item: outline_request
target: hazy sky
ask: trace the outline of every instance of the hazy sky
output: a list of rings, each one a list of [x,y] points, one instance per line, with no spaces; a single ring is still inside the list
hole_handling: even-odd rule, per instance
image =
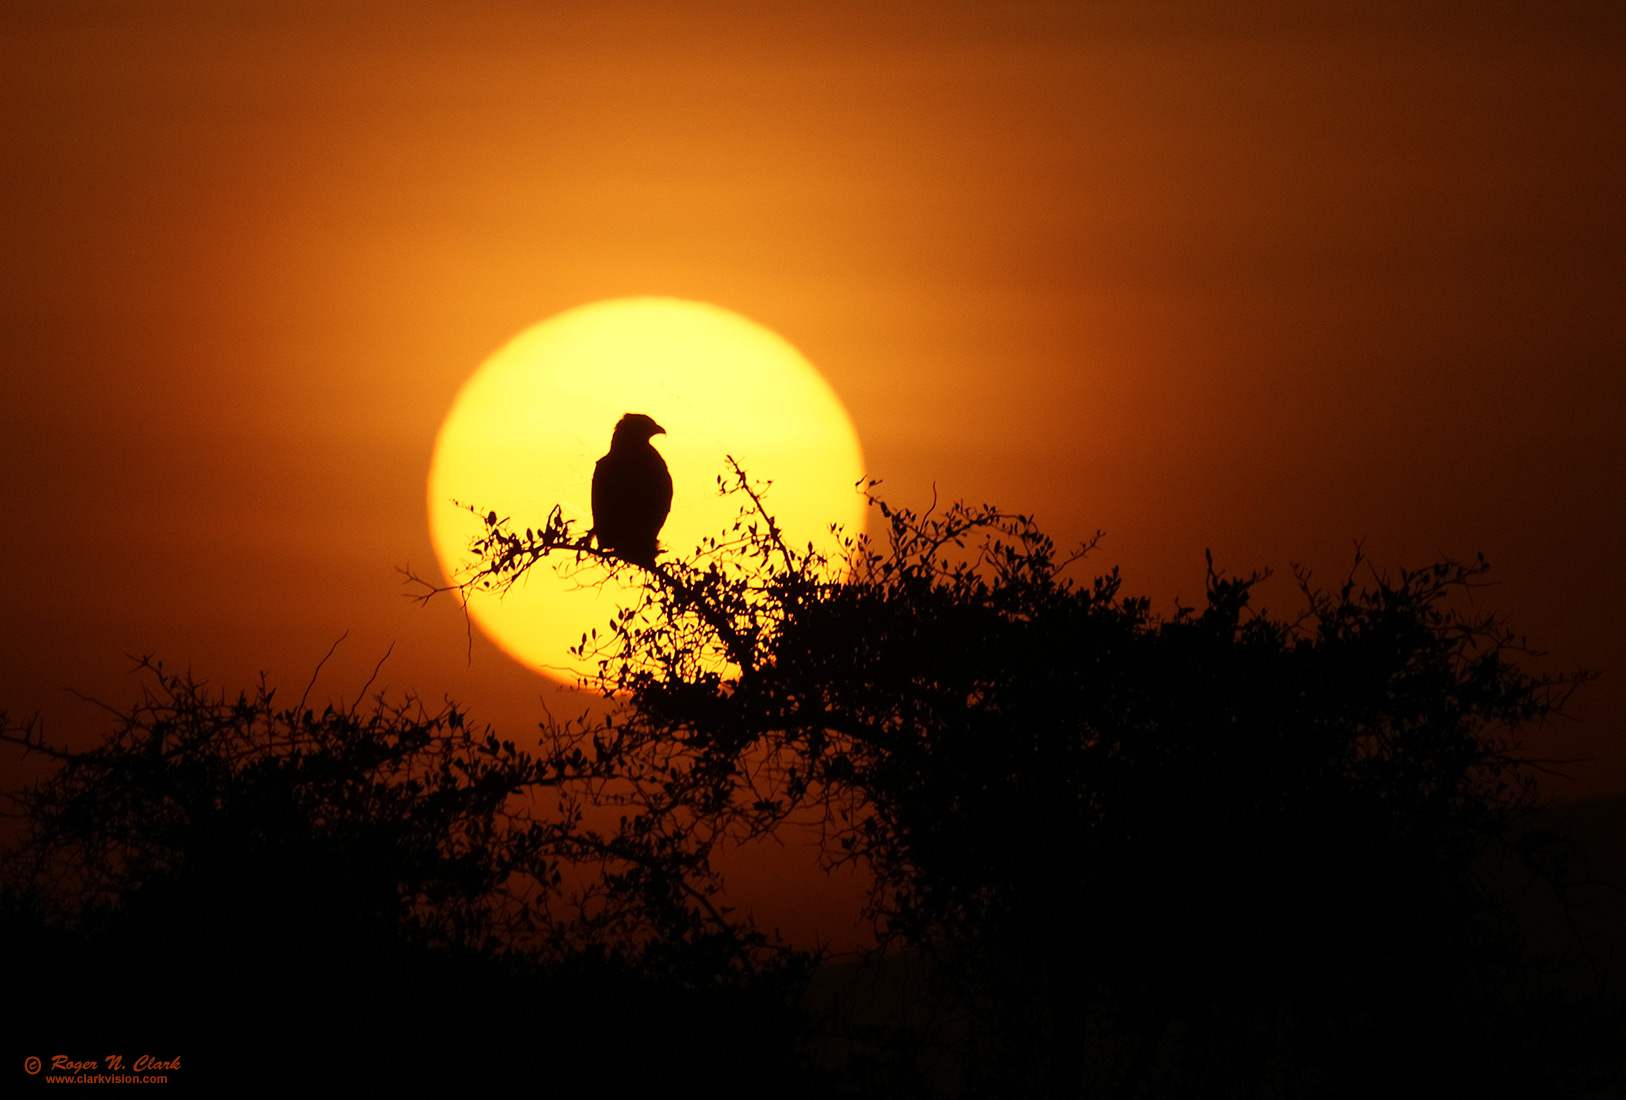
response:
[[[1626,789],[1626,586],[1622,579],[1626,291],[1626,19],[1589,4],[1166,4],[103,3],[9,0],[0,10],[0,328],[4,336],[5,597],[0,644],[0,707],[44,713],[56,737],[102,728],[66,688],[127,702],[129,655],[152,654],[232,689],[262,671],[297,693],[335,638],[350,632],[315,693],[352,696],[392,642],[384,682],[459,700],[520,737],[552,689],[477,639],[471,666],[454,606],[417,608],[404,599],[396,566],[432,567],[422,501],[433,434],[459,385],[487,354],[528,323],[597,298],[654,293],[713,301],[776,329],[818,364],[849,407],[885,493],[911,504],[938,492],[1032,512],[1063,543],[1107,531],[1096,560],[1165,610],[1201,596],[1205,547],[1224,570],[1278,569],[1263,602],[1290,611],[1292,563],[1341,578],[1357,541],[1389,569],[1483,551],[1502,583],[1481,596],[1551,654],[1540,667],[1601,669],[1548,753],[1579,756],[1567,794]]]

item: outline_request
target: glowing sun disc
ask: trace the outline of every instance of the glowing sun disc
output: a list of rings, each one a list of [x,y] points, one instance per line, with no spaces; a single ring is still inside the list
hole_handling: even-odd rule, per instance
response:
[[[667,430],[652,440],[670,469],[674,485],[672,510],[659,536],[666,553],[683,555],[727,529],[738,513],[740,497],[720,498],[716,478],[726,472],[725,456],[733,455],[754,482],[772,480],[764,501],[793,546],[835,551],[832,523],[854,535],[863,529],[864,502],[853,486],[865,473],[859,441],[845,407],[817,370],[785,340],[754,322],[714,305],[667,298],[633,298],[599,302],[573,309],[527,329],[495,353],[465,382],[439,431],[428,477],[428,517],[432,542],[443,574],[455,579],[470,565],[469,544],[483,529],[478,519],[453,501],[512,518],[517,529],[542,526],[556,503],[581,532],[591,527],[591,484],[595,462],[607,451],[614,423],[626,412],[647,413]],[[639,570],[623,568],[624,579],[597,587],[560,578],[546,561],[504,597],[474,592],[467,608],[480,629],[511,657],[538,671],[568,679],[586,663],[572,660],[567,650],[595,627],[602,633],[619,606],[629,602]]]

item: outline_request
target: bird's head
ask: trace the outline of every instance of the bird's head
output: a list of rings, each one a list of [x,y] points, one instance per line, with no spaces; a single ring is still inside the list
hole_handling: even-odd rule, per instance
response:
[[[612,446],[624,440],[628,442],[638,442],[645,441],[657,434],[665,434],[665,429],[650,417],[640,413],[627,413],[620,419],[615,427],[612,439]]]

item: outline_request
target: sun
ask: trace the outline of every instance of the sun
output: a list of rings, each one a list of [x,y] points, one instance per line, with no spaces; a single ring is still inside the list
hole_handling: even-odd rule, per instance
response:
[[[513,518],[516,528],[541,527],[555,505],[584,533],[592,524],[590,494],[595,462],[607,451],[615,422],[626,412],[647,413],[666,429],[655,440],[675,483],[671,512],[659,536],[665,553],[684,554],[727,529],[738,514],[738,497],[721,498],[717,482],[732,455],[754,482],[772,482],[763,500],[793,545],[835,551],[832,523],[855,535],[862,530],[866,503],[854,486],[865,474],[861,445],[847,411],[828,383],[790,343],[759,324],[712,304],[648,296],[597,302],[559,314],[520,333],[485,361],[463,386],[438,432],[428,478],[428,516],[431,539],[443,574],[454,580],[470,565],[469,544],[483,526],[463,505]],[[623,568],[619,579],[599,586],[562,578],[545,562],[503,597],[475,591],[467,607],[476,624],[510,657],[543,674],[568,681],[584,669],[567,651],[592,629],[603,630],[637,586],[636,568]]]

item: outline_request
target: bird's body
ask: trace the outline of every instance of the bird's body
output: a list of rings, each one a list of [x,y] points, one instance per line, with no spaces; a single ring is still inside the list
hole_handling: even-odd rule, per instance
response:
[[[658,547],[657,536],[670,510],[673,492],[671,476],[661,454],[648,442],[654,434],[664,434],[664,429],[645,414],[627,413],[614,428],[610,451],[596,463],[592,486],[593,531],[599,547],[629,562],[652,568]]]

